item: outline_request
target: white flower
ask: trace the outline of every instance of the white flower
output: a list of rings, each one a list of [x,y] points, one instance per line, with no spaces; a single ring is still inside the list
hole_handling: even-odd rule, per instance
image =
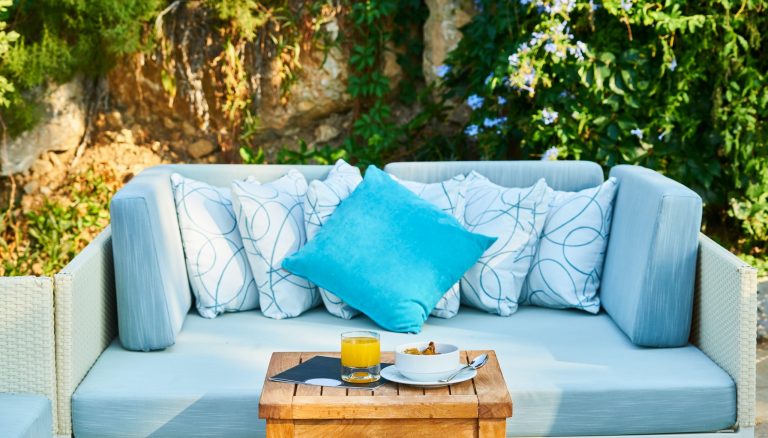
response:
[[[485,99],[477,95],[473,94],[467,99],[467,103],[469,107],[473,110],[476,110],[482,107]]]
[[[471,124],[466,127],[464,133],[465,131],[465,134],[471,137],[475,137],[478,135],[479,131],[479,127],[475,124]]]
[[[451,70],[451,66],[449,65],[444,64],[442,65],[434,67],[436,76],[440,78],[444,78]]]
[[[644,139],[643,138],[643,131],[639,128],[635,128],[630,131],[630,134],[634,135],[640,140]]]
[[[559,151],[557,147],[551,147],[545,151],[541,158],[542,161],[557,160],[558,155]]]
[[[559,115],[558,112],[546,108],[542,110],[542,120],[545,125],[549,125],[553,123],[557,120]]]
[[[628,11],[632,8],[633,4],[633,0],[621,0],[620,7],[626,11]]]
[[[515,67],[519,65],[519,55],[517,54],[513,54],[508,57],[508,61],[510,65]]]
[[[573,56],[580,61],[584,61],[584,52],[587,48],[586,44],[581,41],[577,41],[575,47],[570,47],[568,48],[568,52]]]
[[[531,68],[531,72],[525,75],[524,76],[524,80],[526,85],[530,85],[534,82],[535,78],[535,73],[536,73],[535,69]]]
[[[674,71],[677,67],[677,63],[676,58],[673,58],[668,67],[670,71]]]

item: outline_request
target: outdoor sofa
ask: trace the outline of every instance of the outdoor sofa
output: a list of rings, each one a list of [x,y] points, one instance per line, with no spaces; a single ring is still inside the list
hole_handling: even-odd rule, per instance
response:
[[[227,314],[208,320],[199,316],[192,306],[169,176],[173,172],[225,188],[235,179],[254,176],[264,183],[280,177],[293,167],[310,179],[324,178],[331,166],[227,165],[170,165],[151,168],[138,175],[115,196],[112,203],[112,224],[55,277],[56,374],[57,390],[56,411],[57,433],[82,437],[150,436],[157,437],[198,436],[250,437],[264,435],[264,422],[258,419],[258,400],[272,351],[337,351],[339,333],[353,328],[381,331],[382,348],[389,351],[402,342],[436,339],[469,349],[495,349],[514,403],[514,415],[507,423],[507,436],[578,436],[651,435],[691,433],[700,438],[726,431],[742,437],[754,436],[755,406],[755,271],[698,231],[702,200],[689,189],[652,171],[637,166],[616,166],[610,174],[620,180],[600,293],[604,308],[599,314],[523,306],[511,317],[502,317],[463,307],[453,319],[428,319],[420,335],[385,332],[362,315],[349,321],[332,316],[320,306],[296,318],[277,320],[266,318],[258,310]],[[543,177],[554,189],[574,191],[601,184],[604,171],[593,162],[448,162],[388,164],[384,169],[400,178],[433,183],[475,170],[504,187],[524,187]]]

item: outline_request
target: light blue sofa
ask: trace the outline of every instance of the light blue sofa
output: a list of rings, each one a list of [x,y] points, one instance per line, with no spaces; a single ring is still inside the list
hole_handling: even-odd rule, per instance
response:
[[[337,351],[339,332],[354,328],[379,330],[384,350],[415,339],[444,339],[468,349],[495,349],[514,403],[514,416],[507,423],[507,436],[576,436],[695,433],[706,437],[724,430],[743,436],[754,435],[754,271],[699,232],[702,200],[689,189],[650,170],[633,166],[616,166],[610,174],[620,180],[601,290],[604,308],[597,316],[578,311],[524,307],[507,319],[465,307],[452,319],[429,318],[419,336],[384,332],[363,316],[347,321],[329,315],[322,306],[294,319],[272,320],[255,311],[224,315],[210,321],[197,315],[192,304],[169,178],[173,172],[221,186],[253,174],[265,182],[282,176],[290,166],[174,165],[149,168],[129,182],[112,200],[112,224],[100,246],[84,250],[79,266],[102,255],[111,234],[114,263],[94,273],[64,269],[71,278],[92,276],[98,287],[87,285],[70,293],[83,295],[116,294],[119,335],[98,357],[94,364],[71,396],[71,418],[75,437],[196,436],[263,437],[265,424],[258,417],[258,402],[270,354],[274,351]],[[392,163],[384,169],[401,178],[434,183],[474,169],[503,186],[527,186],[543,176],[554,189],[575,191],[602,183],[603,170],[592,162],[480,162]],[[311,179],[324,178],[328,166],[294,166]],[[108,280],[114,272],[114,290]]]

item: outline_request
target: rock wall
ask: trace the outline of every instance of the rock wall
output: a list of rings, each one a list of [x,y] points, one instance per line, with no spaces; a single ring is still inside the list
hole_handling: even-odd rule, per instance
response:
[[[122,125],[132,129],[137,125],[143,128],[154,138],[170,146],[183,161],[213,161],[233,161],[237,159],[235,145],[245,129],[245,120],[228,118],[226,79],[242,74],[244,83],[241,97],[248,99],[253,117],[249,142],[263,148],[268,158],[272,160],[279,149],[297,145],[299,138],[311,145],[318,143],[329,144],[340,141],[352,125],[352,100],[347,92],[348,56],[339,39],[343,22],[331,18],[320,29],[330,37],[330,50],[304,50],[301,56],[301,70],[286,92],[282,87],[280,56],[269,57],[259,49],[258,41],[236,47],[231,53],[222,53],[230,37],[222,35],[211,22],[217,18],[199,0],[179,3],[157,20],[155,32],[162,42],[154,52],[137,54],[125,60],[108,75],[111,108],[116,109]],[[84,135],[86,124],[86,105],[82,81],[76,80],[69,83],[52,87],[42,100],[46,115],[39,126],[11,141],[2,168],[3,174],[23,172],[33,165],[35,159],[49,151],[66,151],[75,149]],[[430,13],[424,27],[425,49],[423,57],[424,76],[429,83],[435,79],[435,67],[442,65],[448,52],[455,47],[461,36],[459,28],[471,19],[472,2],[468,0],[426,0]],[[394,88],[402,76],[402,70],[396,60],[396,47],[386,52],[383,70]],[[242,71],[233,71],[223,64],[226,56],[236,56],[235,62]],[[397,113],[408,113],[411,109],[403,108]]]
[[[424,27],[424,44],[423,71],[427,83],[433,83],[437,78],[437,67],[444,65],[448,53],[456,47],[461,39],[461,33],[459,29],[470,21],[475,12],[473,3],[468,0],[425,0],[430,12]]]
[[[41,95],[40,102],[43,114],[39,123],[32,129],[23,133],[17,137],[8,141],[7,149],[0,151],[0,174],[5,175],[23,172],[32,166],[38,157],[50,151],[59,152],[73,151],[79,144],[85,132],[87,107],[85,100],[86,94],[81,77],[67,83],[58,85],[53,84]]]

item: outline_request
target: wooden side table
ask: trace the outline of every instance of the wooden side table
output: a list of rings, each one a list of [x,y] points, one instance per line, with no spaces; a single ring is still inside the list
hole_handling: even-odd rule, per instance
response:
[[[485,352],[489,354],[489,361],[472,380],[445,387],[425,389],[392,383],[388,383],[373,391],[303,385],[265,381],[260,400],[259,416],[267,420],[267,437],[311,437],[322,436],[345,437],[384,437],[403,436],[426,437],[504,437],[507,418],[512,416],[512,402],[494,351],[461,351],[462,362]],[[339,353],[273,353],[266,377],[274,375],[316,355],[333,356],[338,357]],[[382,362],[394,362],[394,353],[382,353]]]

